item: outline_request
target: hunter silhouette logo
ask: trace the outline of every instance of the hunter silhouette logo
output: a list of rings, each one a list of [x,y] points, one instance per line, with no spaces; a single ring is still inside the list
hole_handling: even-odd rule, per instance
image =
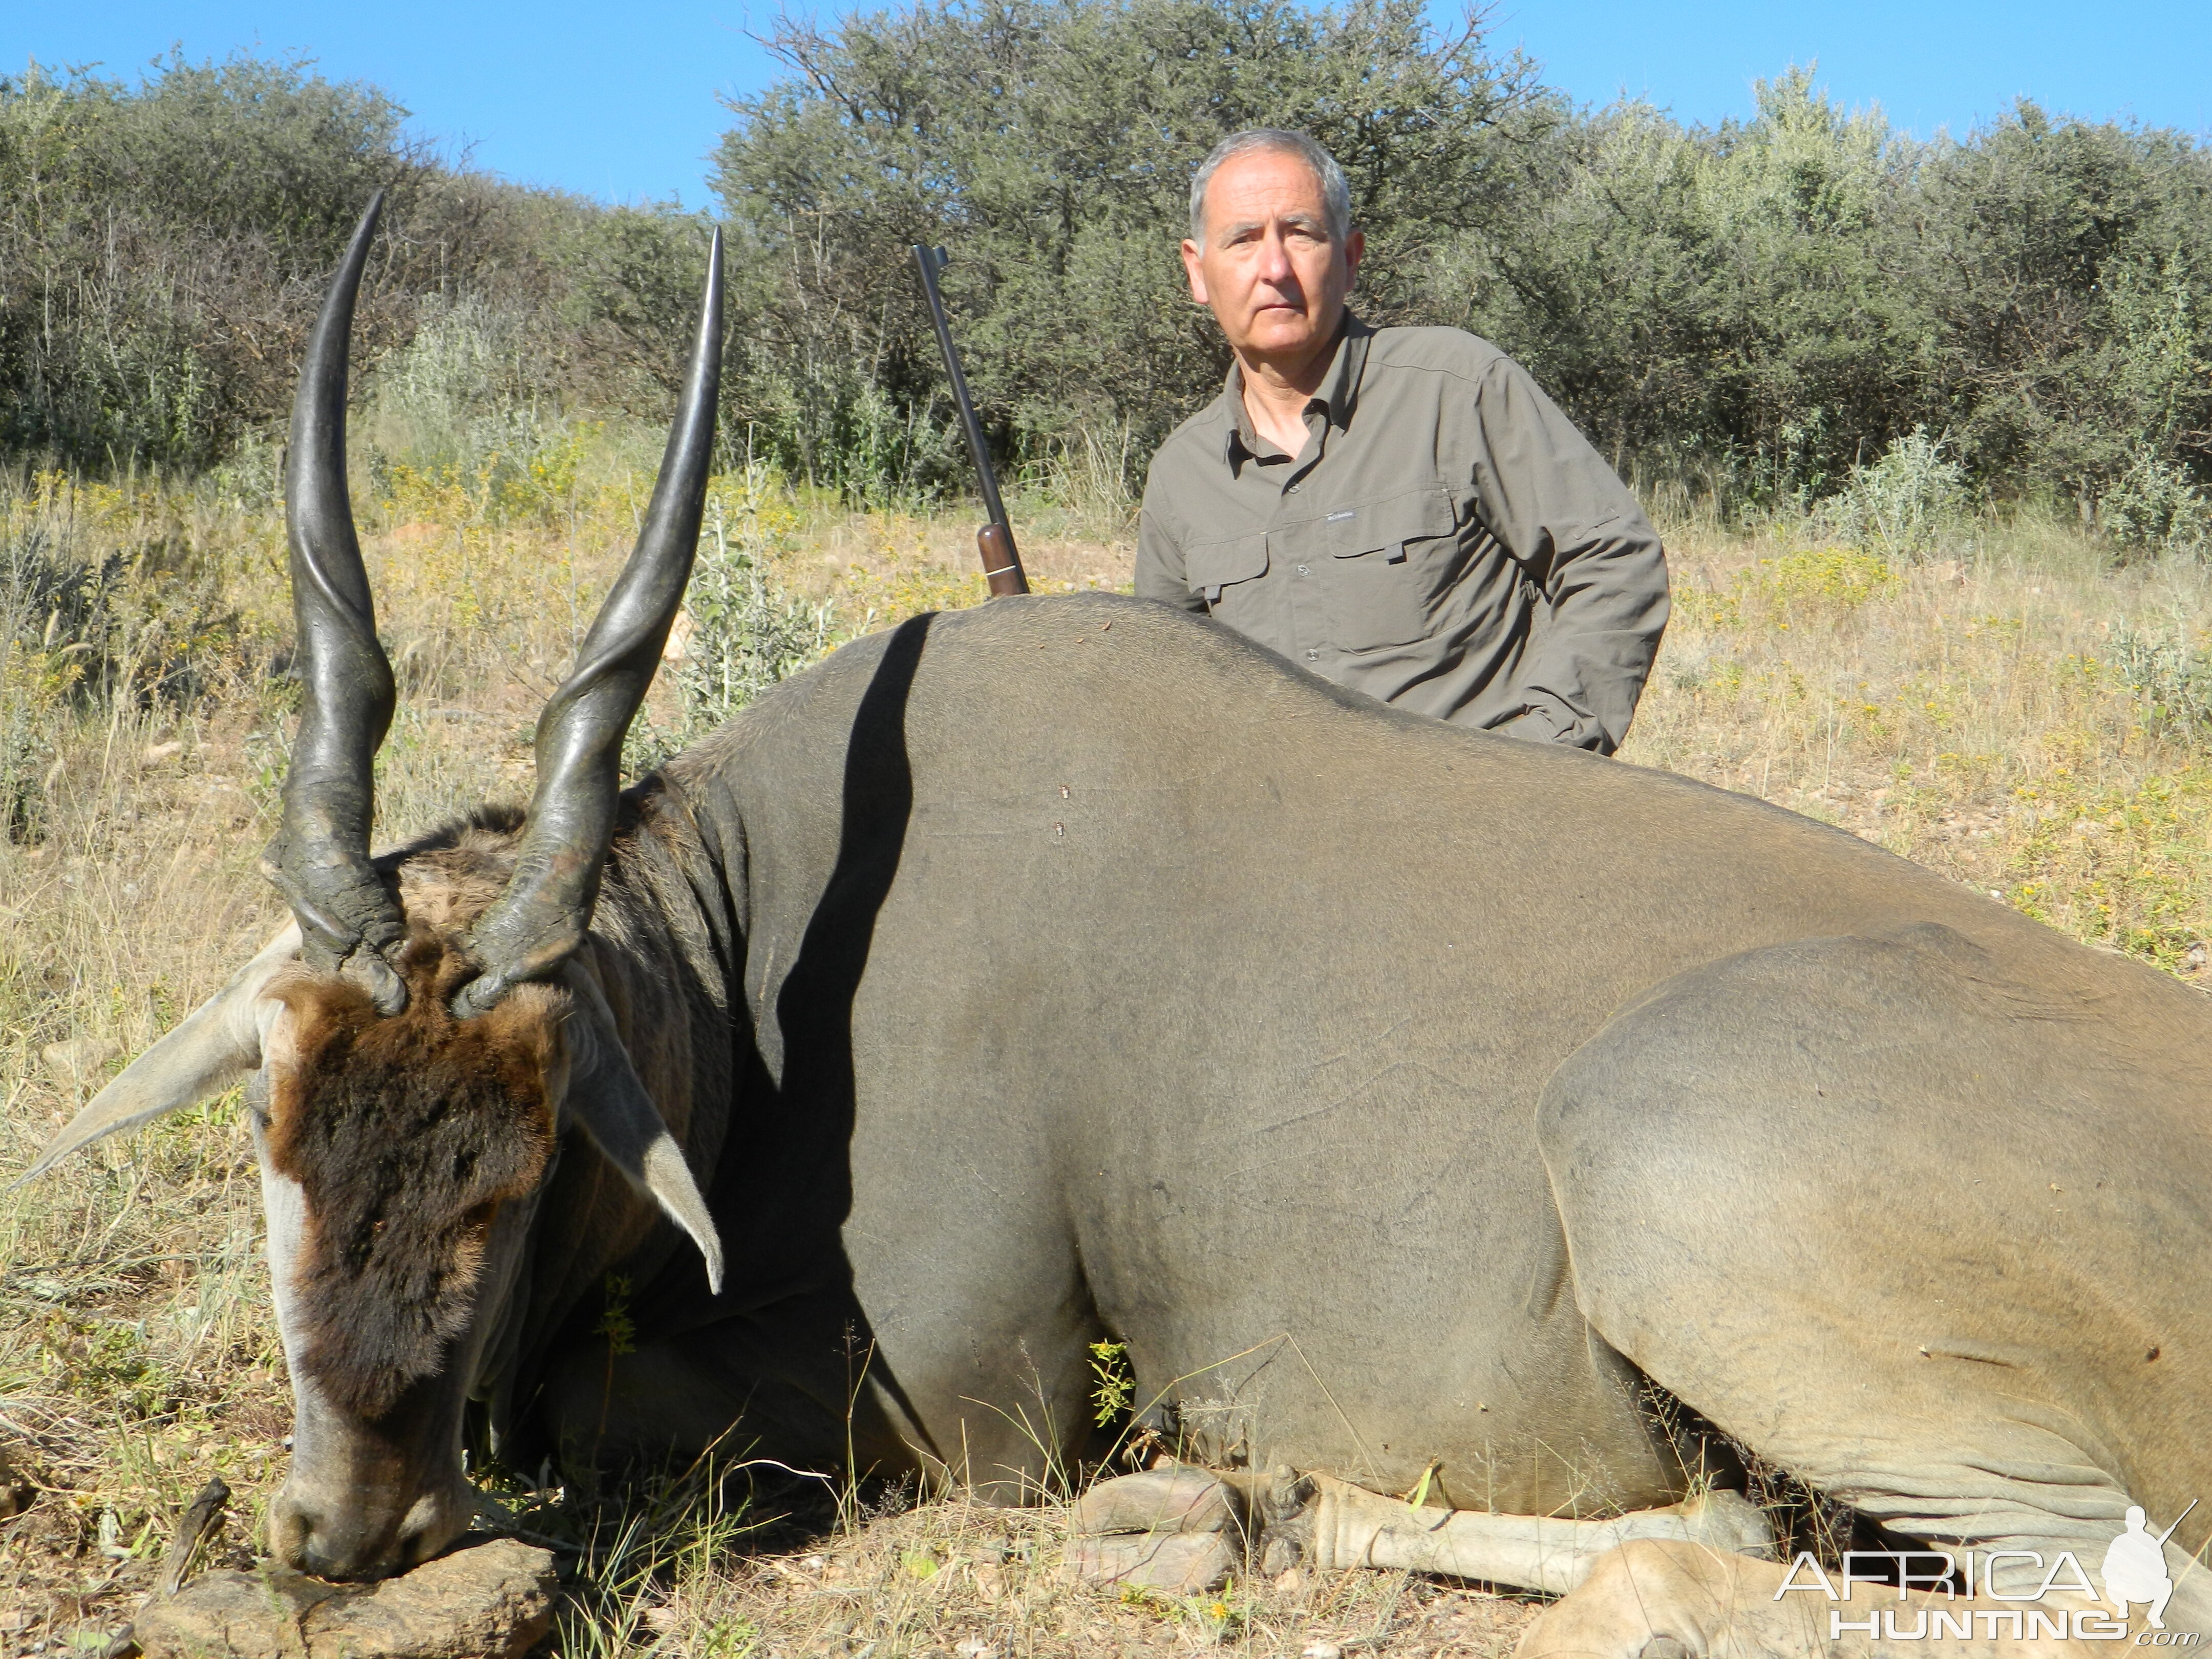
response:
[[[2162,1614],[2174,1589],[2163,1557],[2163,1545],[2197,1504],[2195,1499],[2162,1534],[2153,1535],[2148,1530],[2146,1511],[2141,1506],[2130,1506],[2126,1511],[2124,1528],[2108,1547],[2100,1570],[2107,1601],[2126,1619],[2130,1603],[2148,1605],[2148,1622],[2154,1630],[2164,1631]]]
[[[1928,1598],[1900,1625],[1897,1608],[1870,1609],[1863,1619],[1846,1618],[1841,1607],[1830,1609],[1828,1638],[1839,1641],[1847,1631],[1873,1640],[1915,1641],[1944,1638],[2128,1640],[2130,1607],[2147,1607],[2148,1629],[2133,1637],[2134,1646],[2195,1646],[2203,1640],[2202,1632],[2166,1632],[2162,1615],[2175,1589],[2162,1549],[2197,1504],[2194,1499],[2172,1525],[2154,1534],[2141,1505],[2128,1508],[2124,1528],[2107,1547],[2100,1565],[2102,1595],[2073,1551],[2061,1551],[2048,1563],[2040,1551],[1853,1551],[1844,1553],[1842,1575],[1832,1579],[1808,1552],[1797,1554],[1773,1599],[1796,1590],[1821,1594],[1832,1602],[1850,1602],[1854,1586],[1874,1589],[1902,1602],[1917,1589]],[[2039,1603],[2055,1589],[2077,1597],[2089,1606],[1946,1608],[1942,1602],[1979,1597],[1994,1602]]]

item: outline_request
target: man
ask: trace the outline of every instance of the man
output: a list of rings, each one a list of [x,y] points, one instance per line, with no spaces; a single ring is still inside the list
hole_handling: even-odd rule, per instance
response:
[[[1136,562],[1136,592],[1206,613],[1328,678],[1399,706],[1462,723],[1611,754],[1624,739],[1668,613],[1665,564],[1659,539],[1626,488],[1524,371],[1489,343],[1455,329],[1367,327],[1345,308],[1364,250],[1342,171],[1322,147],[1301,133],[1258,129],[1224,140],[1194,175],[1183,258],[1194,300],[1212,308],[1235,355],[1223,395],[1172,434],[1152,460],[1144,499]]]

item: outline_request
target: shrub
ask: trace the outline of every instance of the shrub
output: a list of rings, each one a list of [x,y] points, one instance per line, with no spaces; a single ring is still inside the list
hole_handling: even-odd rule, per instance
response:
[[[2143,704],[2146,724],[2181,738],[2212,729],[2212,657],[2177,635],[2157,635],[2124,629],[2112,635],[2110,663]]]
[[[1820,504],[1816,519],[1851,544],[1909,559],[1934,551],[1938,536],[1965,517],[1970,501],[1964,468],[1942,454],[1940,444],[1929,437],[1923,426],[1895,440],[1880,459],[1869,465],[1853,465],[1838,492]]]
[[[600,210],[574,198],[523,190],[450,167],[400,130],[406,112],[380,89],[320,77],[307,61],[238,55],[216,64],[170,58],[134,86],[88,72],[0,77],[0,448],[117,474],[146,464],[197,471],[221,463],[243,443],[282,429],[301,347],[331,267],[372,192],[387,191],[385,230],[364,287],[356,327],[356,362],[372,365],[416,332],[476,307],[522,335],[532,391],[542,396],[585,385],[602,406],[626,406],[635,387],[611,307],[570,282]]]
[[[691,721],[701,732],[719,726],[769,687],[827,654],[831,644],[836,609],[830,600],[808,600],[770,582],[764,564],[766,538],[760,522],[764,474],[756,472],[738,491],[719,490],[710,497],[705,538],[684,607],[693,625],[675,677],[688,702]]]
[[[2098,528],[2122,544],[2155,551],[2203,552],[2212,539],[2212,505],[2184,469],[2145,451],[2105,492],[2097,504]]]
[[[792,401],[764,433],[788,472],[857,495],[967,485],[908,245],[945,242],[955,255],[945,278],[969,379],[994,440],[1008,463],[1133,447],[1142,456],[1220,381],[1227,359],[1216,330],[1190,303],[1177,257],[1192,169],[1221,137],[1245,125],[1309,126],[1340,159],[1376,240],[1362,281],[1364,309],[1385,319],[1419,314],[1421,275],[1443,238],[1503,211],[1509,134],[1558,118],[1520,60],[1492,56],[1474,15],[1449,33],[1431,33],[1418,0],[1364,0],[1326,11],[1256,0],[924,0],[908,8],[849,15],[830,30],[785,16],[769,40],[791,77],[732,106],[738,120],[717,152],[716,186],[740,239],[779,274],[757,331]],[[889,407],[872,409],[860,386],[878,388]]]
[[[1096,517],[1125,511],[1156,444],[1218,386],[1227,359],[1176,260],[1191,168],[1224,131],[1264,123],[1309,129],[1345,163],[1370,246],[1358,305],[1371,320],[1464,325],[1522,359],[1620,470],[1673,497],[1759,517],[1826,502],[1832,528],[1901,558],[1923,551],[1961,496],[2063,506],[2125,548],[2201,548],[2212,507],[2212,151],[2179,131],[2057,118],[2027,102],[1964,139],[1921,143],[1828,97],[1802,69],[1761,83],[1753,118],[1693,127],[1642,103],[1583,112],[1540,87],[1531,64],[1491,49],[1480,12],[1438,32],[1419,0],[901,0],[826,26],[785,16],[769,42],[790,73],[733,110],[714,161],[730,256],[724,426],[785,475],[861,503],[910,504],[973,490],[907,250],[916,240],[952,248],[945,286],[987,429],[1005,475]],[[304,61],[163,63],[134,86],[84,73],[0,79],[0,450],[50,454],[82,471],[228,466],[278,431],[321,283],[371,188],[391,197],[356,333],[387,460],[483,486],[503,501],[580,411],[664,418],[692,319],[709,223],[671,204],[615,210],[466,173],[408,140],[386,93],[319,77]]]
[[[708,495],[706,522],[678,628],[672,635],[672,675],[681,708],[674,725],[664,728],[642,717],[634,727],[624,756],[625,769],[635,776],[650,769],[706,735],[781,680],[822,659],[836,641],[837,609],[833,601],[805,599],[772,580],[767,566],[777,532],[768,522],[774,480],[766,464],[750,460],[738,477],[715,479]]]
[[[189,708],[244,655],[246,624],[224,595],[222,572],[195,556],[177,534],[141,523],[137,502],[111,487],[77,488],[52,472],[23,480],[0,479],[0,838],[33,842],[44,836],[57,742],[67,727],[66,711],[109,708],[117,700],[142,709]]]

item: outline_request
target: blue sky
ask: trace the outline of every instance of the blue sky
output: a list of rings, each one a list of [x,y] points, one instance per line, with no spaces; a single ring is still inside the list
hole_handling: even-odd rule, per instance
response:
[[[757,89],[775,68],[750,37],[775,15],[777,0],[642,0],[586,7],[568,0],[362,0],[343,6],[250,0],[97,0],[96,4],[0,0],[0,70],[18,73],[31,57],[50,66],[95,64],[131,76],[175,42],[196,59],[246,47],[313,54],[326,74],[380,83],[414,112],[418,131],[472,147],[476,162],[511,177],[619,201],[677,195],[694,207],[706,202],[702,158],[728,120],[715,94]],[[1817,59],[1822,82],[1850,104],[1880,103],[1898,124],[1924,134],[1943,125],[1960,132],[2027,94],[2054,108],[2212,131],[2212,0],[2116,0],[2100,7],[2042,0],[1505,0],[1492,15],[1493,43],[1521,46],[1544,65],[1547,78],[1583,100],[1607,101],[1625,89],[1700,121],[1749,112],[1753,79]]]

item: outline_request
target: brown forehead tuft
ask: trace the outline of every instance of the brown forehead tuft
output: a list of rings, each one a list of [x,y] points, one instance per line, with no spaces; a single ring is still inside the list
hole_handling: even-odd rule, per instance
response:
[[[446,1343],[465,1322],[489,1228],[500,1206],[534,1189],[553,1148],[554,1117],[546,1080],[555,1059],[561,994],[543,987],[522,987],[485,1017],[455,1020],[447,1002],[476,970],[465,954],[436,935],[418,932],[398,964],[410,995],[405,1012],[382,1018],[349,982],[319,976],[271,988],[291,1008],[297,1040],[292,1063],[272,1078],[268,1152],[275,1169],[301,1185],[308,1222],[295,1277],[303,1365],[337,1404],[371,1417],[382,1416],[410,1384],[437,1370]]]

